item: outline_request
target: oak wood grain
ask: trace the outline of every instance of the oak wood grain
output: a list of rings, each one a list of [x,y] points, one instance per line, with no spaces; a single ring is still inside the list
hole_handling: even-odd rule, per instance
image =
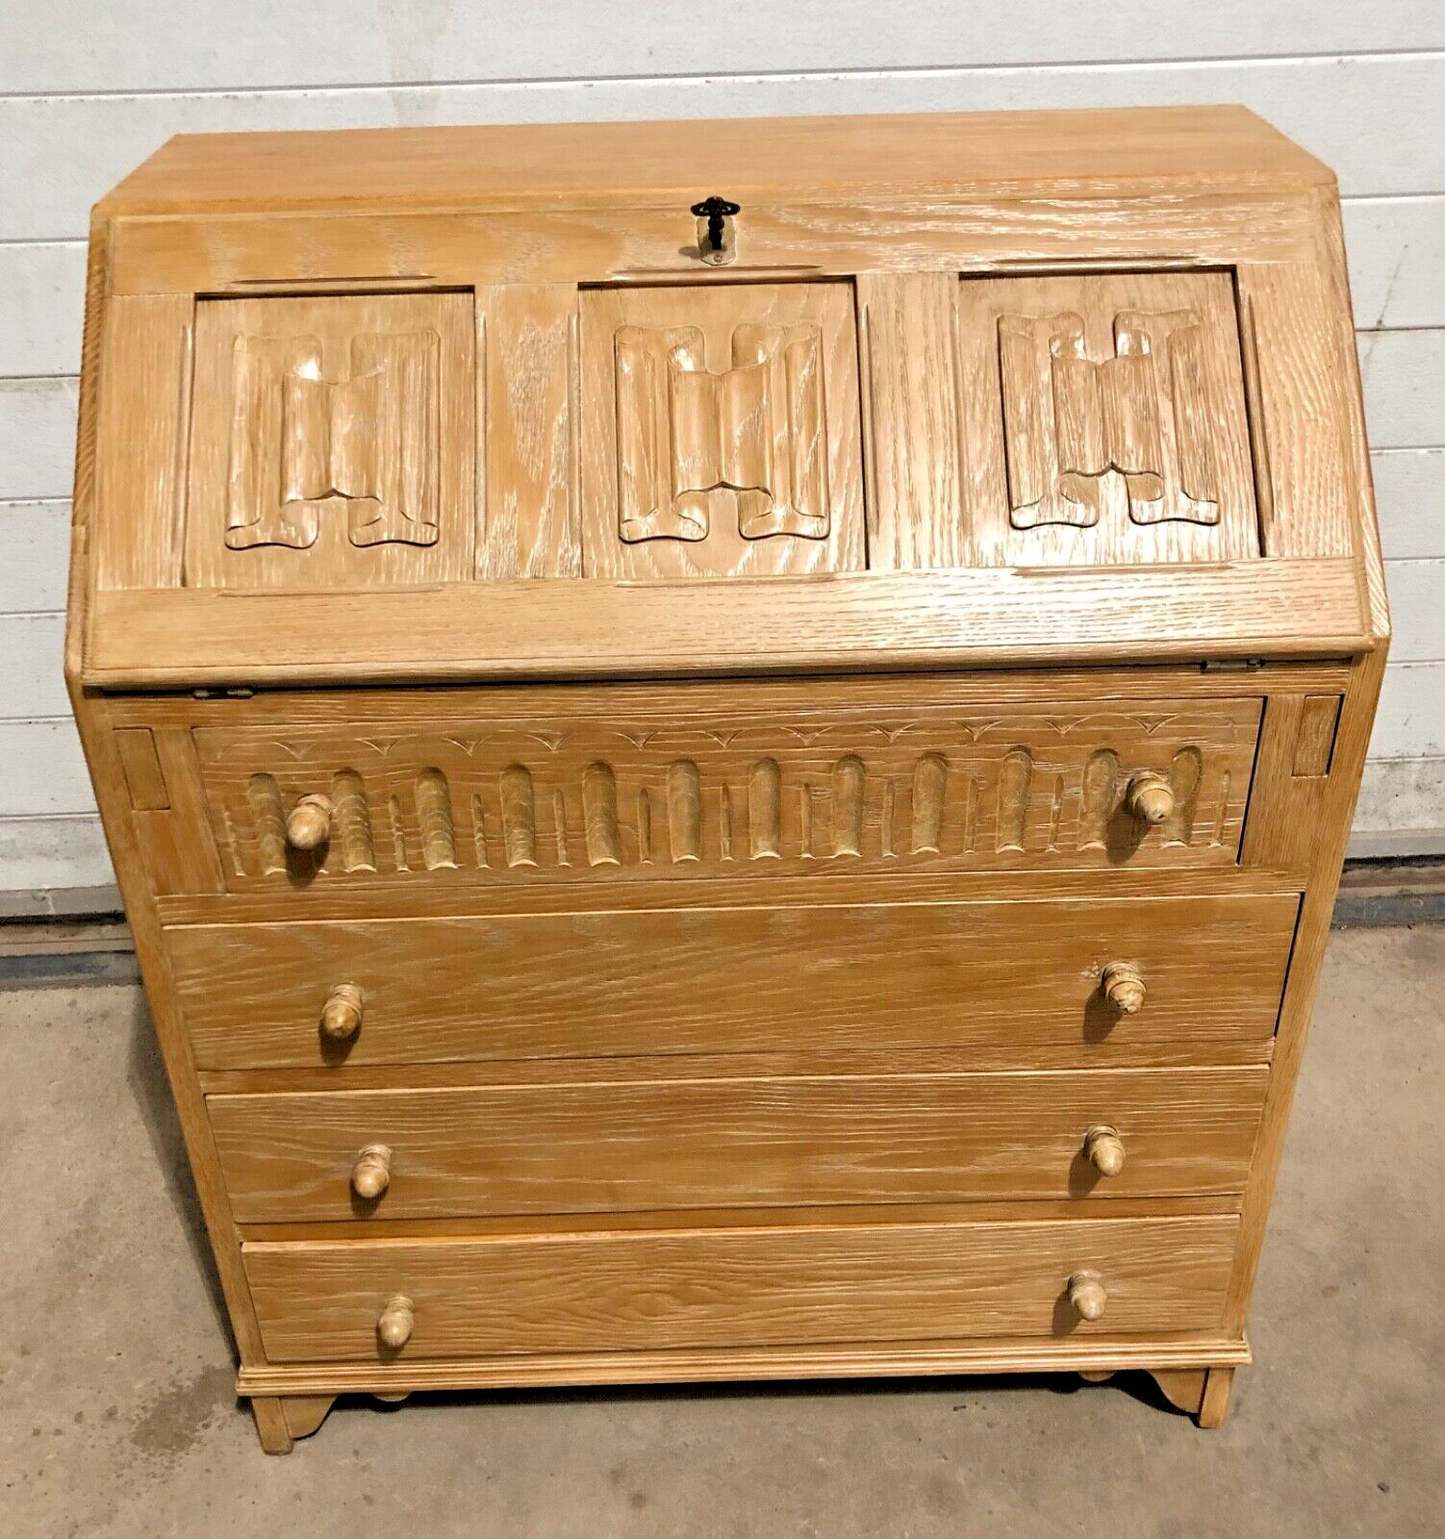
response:
[[[1273,1030],[1298,904],[1293,895],[1267,899],[1122,900],[690,910],[433,920],[186,927],[167,931],[176,990],[199,1062],[209,1068],[320,1065],[338,1051],[317,1027],[329,990],[342,983],[361,988],[366,1001],[362,1027],[342,1048],[346,1064],[428,1061],[964,1046],[992,1066],[1069,1067],[1116,1062],[1260,1061]],[[1127,958],[1149,982],[1148,1002],[1126,1018],[1102,997],[1102,969]]]
[[[877,1343],[950,1335],[979,1337],[1033,1334],[1041,1343],[1093,1335],[1118,1337],[1214,1326],[1222,1309],[1237,1226],[1231,1217],[1030,1224],[897,1224],[798,1229],[685,1231],[474,1241],[247,1244],[243,1251],[271,1362],[376,1360],[376,1315],[398,1293],[412,1301],[416,1325],[402,1353],[415,1361],[473,1353],[790,1344],[838,1340],[840,1332]],[[1068,1277],[1082,1269],[1094,1269],[1108,1280],[1112,1306],[1099,1322],[1083,1322],[1066,1303]]]
[[[358,1211],[378,1219],[804,1204],[939,1201],[1072,1196],[1094,1208],[1117,1196],[1223,1195],[1242,1189],[1268,1073],[1259,1069],[1089,1072],[1085,1074],[716,1080],[455,1090],[211,1096],[208,1105],[236,1217],[243,1223],[345,1219]],[[1107,1123],[1128,1158],[1105,1176],[1092,1130]]]

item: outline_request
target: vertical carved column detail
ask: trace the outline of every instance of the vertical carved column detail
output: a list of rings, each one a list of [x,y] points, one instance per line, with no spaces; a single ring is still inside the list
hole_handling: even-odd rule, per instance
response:
[[[847,755],[834,768],[832,779],[833,846],[835,855],[859,856],[862,851],[862,833],[865,778],[863,762],[855,755]]]
[[[690,760],[678,760],[669,767],[667,781],[668,827],[672,862],[695,861],[701,859],[701,800],[700,779],[697,764]]]
[[[583,784],[584,822],[589,865],[618,865],[622,862],[618,827],[616,782],[613,772],[606,763],[594,762],[585,770]]]
[[[416,779],[415,796],[424,865],[427,870],[455,868],[457,864],[453,819],[447,780],[440,770],[430,767],[423,770]]]

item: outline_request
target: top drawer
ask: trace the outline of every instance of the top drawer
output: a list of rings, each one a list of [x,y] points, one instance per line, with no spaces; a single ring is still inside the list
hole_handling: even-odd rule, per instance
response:
[[[597,692],[547,714],[499,716],[500,694],[479,694],[475,711],[428,712],[425,694],[398,695],[382,716],[373,702],[349,721],[297,701],[249,705],[224,725],[170,728],[161,747],[194,786],[186,808],[171,796],[172,838],[142,840],[160,891],[198,891],[197,838],[220,858],[211,878],[233,891],[431,883],[471,885],[742,876],[829,870],[871,873],[1226,866],[1236,862],[1262,712],[1260,698],[1115,700],[1025,705],[850,703],[842,686],[802,681],[758,688],[756,704],[722,711],[692,702],[687,689],[632,692],[610,713]],[[122,746],[147,791],[157,771],[149,730],[128,728]]]

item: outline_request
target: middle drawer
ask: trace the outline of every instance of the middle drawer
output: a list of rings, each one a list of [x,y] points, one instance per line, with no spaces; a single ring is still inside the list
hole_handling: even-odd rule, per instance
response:
[[[235,1218],[242,1223],[328,1221],[367,1216],[413,1219],[680,1209],[1083,1197],[1220,1196],[1243,1189],[1268,1071],[1250,1068],[1028,1074],[914,1074],[539,1084],[417,1090],[213,1095],[207,1100]]]
[[[166,932],[173,974],[199,1068],[218,1070],[635,1056],[959,1049],[969,1054],[965,1069],[1124,1067],[1261,1062],[1269,1055],[1298,907],[1294,894],[1160,898],[821,904],[173,927]],[[1139,983],[1126,1011],[1109,994],[1110,969],[1126,968]]]

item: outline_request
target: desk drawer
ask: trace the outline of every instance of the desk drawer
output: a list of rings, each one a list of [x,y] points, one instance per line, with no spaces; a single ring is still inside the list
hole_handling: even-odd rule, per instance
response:
[[[963,1222],[552,1234],[475,1239],[246,1244],[243,1256],[268,1358],[276,1363],[457,1358],[483,1354],[999,1337],[1124,1337],[1146,1332],[1208,1332],[1222,1319],[1238,1224],[1233,1216],[970,1224]],[[1098,1319],[1085,1320],[1071,1298],[1071,1282],[1097,1285]],[[396,1347],[382,1346],[378,1322],[389,1309],[387,1332]]]
[[[412,1219],[640,1210],[959,1201],[972,1199],[1149,1197],[1232,1194],[1243,1189],[1268,1070],[1257,1068],[1031,1074],[844,1076],[539,1085],[374,1092],[216,1095],[208,1102],[233,1213],[240,1222],[328,1221],[364,1216]]]
[[[285,720],[286,705],[245,702],[244,725],[195,725],[184,746],[198,781],[193,799],[219,880],[229,891],[463,889],[717,877],[736,883],[780,873],[1224,868],[1236,864],[1261,720],[1261,697],[1077,701],[1016,704],[943,703],[962,686],[913,687],[899,704],[851,703],[842,685],[791,680],[721,709],[677,687],[630,691],[611,706],[594,690],[552,713],[517,716],[507,700],[479,694],[475,713],[425,714],[425,697],[401,695],[389,713],[328,723]],[[195,890],[185,871],[156,870],[158,891]]]
[[[176,986],[201,1069],[224,1069],[641,1055],[967,1048],[969,1069],[1256,1062],[1268,1056],[1299,900],[1284,895],[676,910],[176,927],[166,932]],[[1145,985],[1141,1009],[1124,1015],[1104,997],[1103,974],[1112,963],[1130,967]],[[353,1001],[338,1026],[358,1025],[350,1035],[329,1037],[317,1027],[330,998]]]

